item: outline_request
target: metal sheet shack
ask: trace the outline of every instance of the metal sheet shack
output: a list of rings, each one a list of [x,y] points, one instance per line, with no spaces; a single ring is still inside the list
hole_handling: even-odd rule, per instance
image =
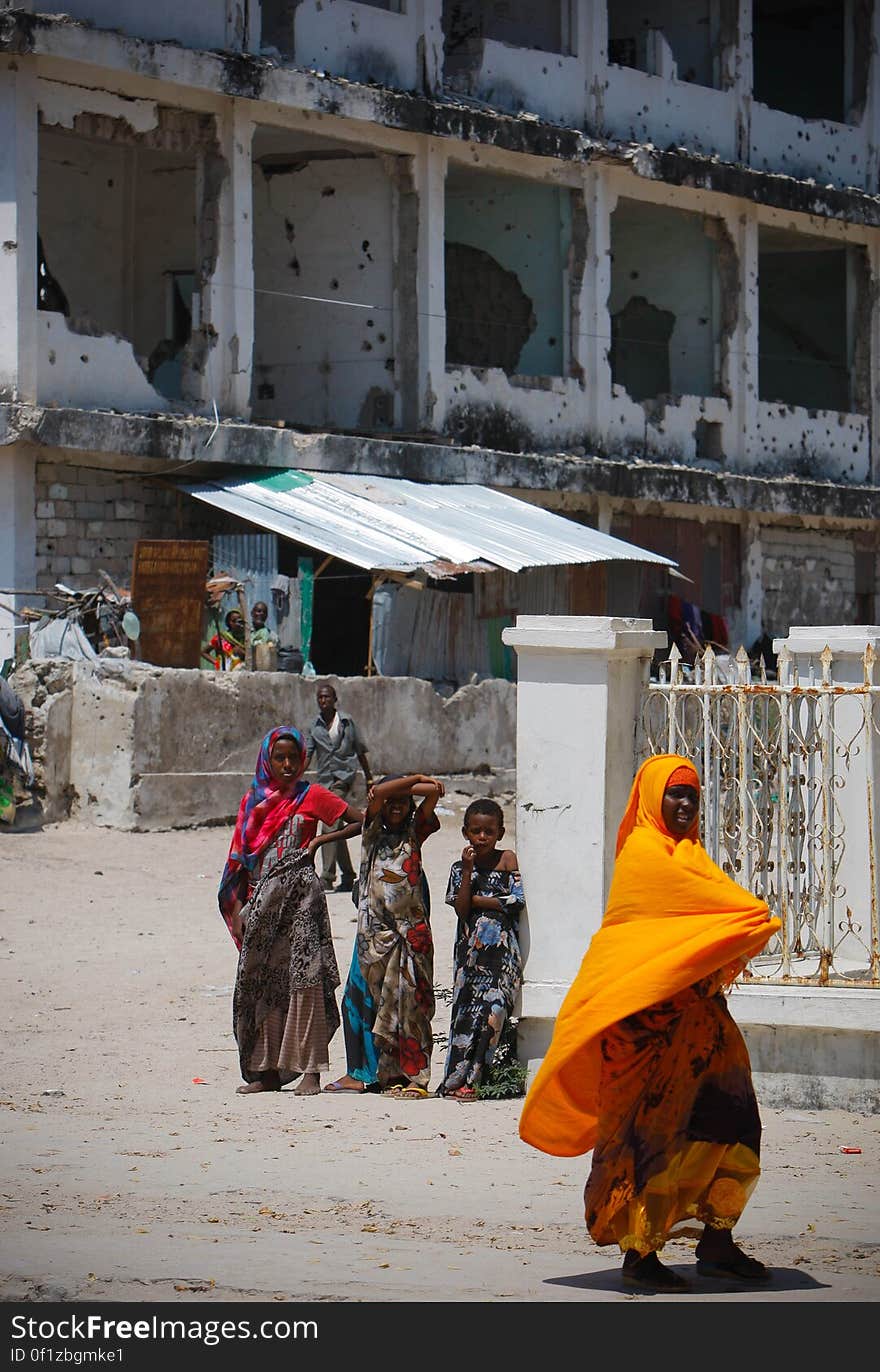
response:
[[[214,535],[214,559],[260,560],[260,582],[272,588],[271,614],[283,646],[298,649],[317,672],[422,677],[448,689],[491,677],[514,678],[515,662],[501,635],[518,614],[635,614],[647,578],[660,598],[677,566],[671,559],[497,489],[475,484],[441,484],[350,473],[315,474],[289,468],[181,483],[182,490],[226,516],[228,531]],[[248,566],[222,566],[247,582]]]

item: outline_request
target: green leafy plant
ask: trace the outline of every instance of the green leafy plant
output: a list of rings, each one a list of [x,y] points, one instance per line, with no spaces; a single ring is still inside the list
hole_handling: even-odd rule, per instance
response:
[[[508,1019],[505,1024],[496,1053],[483,1081],[476,1088],[477,1099],[491,1099],[498,1100],[525,1096],[527,1080],[527,1070],[525,1065],[518,1060],[517,1053],[516,1019]]]

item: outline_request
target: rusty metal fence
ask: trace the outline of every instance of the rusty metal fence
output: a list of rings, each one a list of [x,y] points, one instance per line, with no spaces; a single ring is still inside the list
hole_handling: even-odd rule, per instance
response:
[[[701,829],[704,846],[718,865],[764,900],[782,921],[782,930],[750,965],[746,977],[759,982],[880,987],[878,867],[880,831],[875,784],[880,777],[880,686],[874,683],[876,654],[870,645],[860,662],[862,680],[835,680],[835,658],[828,647],[802,670],[788,649],[779,654],[776,680],[768,681],[763,665],[756,676],[743,647],[734,657],[720,658],[710,649],[688,666],[675,647],[657,680],[646,684],[638,738],[639,758],[670,751],[693,758],[702,778]]]

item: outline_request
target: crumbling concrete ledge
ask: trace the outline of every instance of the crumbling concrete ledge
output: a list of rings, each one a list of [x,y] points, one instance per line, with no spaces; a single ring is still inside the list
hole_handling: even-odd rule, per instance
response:
[[[225,419],[217,429],[212,419],[174,415],[147,415],[2,402],[0,406],[0,446],[21,441],[33,447],[44,460],[64,460],[65,453],[87,454],[110,469],[120,460],[141,467],[144,475],[163,476],[168,465],[187,464],[187,480],[210,480],[216,467],[265,468],[299,468],[312,472],[346,472],[451,484],[474,483],[502,489],[569,493],[707,507],[720,510],[859,521],[880,520],[880,487],[792,475],[777,476],[711,470],[696,464],[539,452],[509,452],[476,446],[463,448],[430,441],[305,432]]]

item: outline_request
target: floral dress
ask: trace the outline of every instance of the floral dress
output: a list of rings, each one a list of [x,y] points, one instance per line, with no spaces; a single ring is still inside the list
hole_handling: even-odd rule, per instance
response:
[[[380,814],[366,823],[363,830],[359,882],[358,931],[342,1007],[348,1074],[368,1085],[383,1087],[402,1080],[427,1088],[433,1044],[431,1023],[435,1007],[433,987],[433,944],[421,858],[421,844],[441,826],[434,814],[422,821],[419,806],[401,830],[388,830]]]
[[[473,868],[471,895],[498,899],[504,903],[501,910],[472,909],[466,920],[459,918],[454,957],[454,978],[449,1045],[440,1094],[449,1094],[462,1087],[476,1088],[492,1063],[506,1019],[512,1012],[522,979],[522,961],[518,938],[519,916],[525,901],[519,872]],[[453,906],[462,884],[462,862],[452,864],[445,902]]]
[[[318,784],[309,786],[297,811],[288,818],[257,859],[247,878],[248,901],[243,910],[245,929],[233,997],[233,1018],[243,1080],[254,1081],[267,1071],[277,1071],[283,1084],[303,1073],[319,1073],[329,1069],[329,1042],[340,1023],[335,993],[339,980],[326,898],[305,849],[316,833],[319,822],[336,823],[345,803]]]

